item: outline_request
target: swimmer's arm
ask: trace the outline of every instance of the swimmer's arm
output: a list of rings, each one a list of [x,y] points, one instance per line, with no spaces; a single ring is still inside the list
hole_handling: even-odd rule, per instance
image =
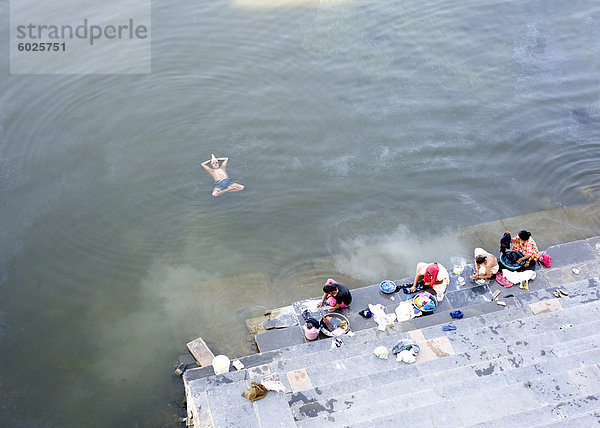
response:
[[[209,160],[211,159],[207,160],[200,165],[206,170],[209,171],[211,171],[211,169],[207,164],[212,160]]]
[[[216,158],[220,161],[223,161],[222,166],[223,167],[225,167],[226,166],[228,161],[228,157],[223,157],[225,158]]]

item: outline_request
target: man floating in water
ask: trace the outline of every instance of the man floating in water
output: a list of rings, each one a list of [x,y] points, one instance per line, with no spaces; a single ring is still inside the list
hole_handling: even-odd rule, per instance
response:
[[[210,159],[201,164],[203,168],[209,172],[215,181],[215,186],[211,195],[215,197],[227,192],[235,192],[243,190],[244,186],[241,184],[233,182],[228,177],[228,175],[225,169],[228,161],[228,157],[220,158],[216,158],[213,153]],[[219,165],[219,161],[223,161],[221,165]],[[208,166],[209,162],[211,166]]]

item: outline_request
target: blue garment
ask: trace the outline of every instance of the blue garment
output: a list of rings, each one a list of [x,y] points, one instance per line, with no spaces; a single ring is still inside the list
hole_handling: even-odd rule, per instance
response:
[[[220,188],[218,189],[224,190],[232,184],[232,182],[229,178],[225,178],[220,180],[215,183],[215,187]]]
[[[435,303],[432,301],[430,301],[424,305],[423,308],[424,311],[427,311],[435,309]]]
[[[395,355],[405,350],[411,351],[415,355],[419,353],[420,351],[420,347],[413,340],[407,339],[403,339],[405,340],[402,340],[392,348],[392,353]]]

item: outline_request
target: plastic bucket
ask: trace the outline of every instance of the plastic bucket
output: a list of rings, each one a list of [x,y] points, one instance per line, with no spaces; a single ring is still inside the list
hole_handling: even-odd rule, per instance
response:
[[[511,259],[517,259],[523,257],[523,255],[520,251],[508,250],[501,254],[499,262],[507,269],[511,271],[515,271],[522,267],[525,263],[525,260],[520,263],[512,262]]]
[[[229,372],[230,364],[230,360],[227,356],[223,355],[219,355],[215,356],[212,362],[213,369],[215,374],[222,374],[227,373]]]

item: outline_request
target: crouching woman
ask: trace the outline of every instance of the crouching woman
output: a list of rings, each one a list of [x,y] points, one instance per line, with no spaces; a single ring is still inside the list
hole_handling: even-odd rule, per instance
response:
[[[323,288],[324,294],[321,302],[316,307],[321,307],[325,302],[327,305],[326,310],[333,311],[339,308],[346,308],[350,305],[352,298],[350,291],[346,286],[336,283],[333,279],[329,279],[325,284]]]

